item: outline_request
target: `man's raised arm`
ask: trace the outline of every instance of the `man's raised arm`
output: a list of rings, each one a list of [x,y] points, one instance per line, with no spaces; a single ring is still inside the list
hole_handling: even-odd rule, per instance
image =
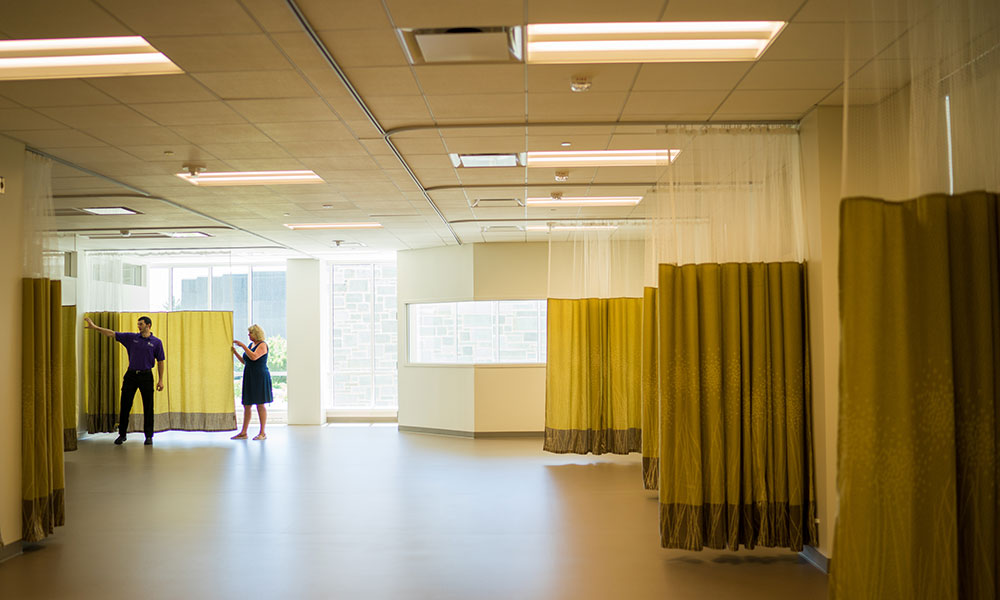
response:
[[[98,326],[88,317],[84,317],[85,327],[87,329],[92,329],[107,337],[113,338],[115,336],[115,332],[113,330],[104,328]]]

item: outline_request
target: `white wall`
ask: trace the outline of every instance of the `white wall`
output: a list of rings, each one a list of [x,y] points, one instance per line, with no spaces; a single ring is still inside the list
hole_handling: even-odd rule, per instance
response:
[[[415,302],[486,300],[545,299],[547,287],[547,243],[497,243],[456,246],[400,252],[397,257],[398,281],[400,360],[399,365],[399,426],[472,433],[495,432],[539,432],[544,430],[545,366],[417,366],[408,364],[406,354],[406,304]]]
[[[321,313],[321,261],[311,259],[289,259],[286,263],[286,325],[288,337],[287,343],[288,423],[292,425],[317,425],[325,422],[322,406],[322,373],[321,324],[323,320]]]
[[[838,284],[839,212],[841,188],[842,109],[838,107],[819,107],[803,119],[800,131],[803,162],[803,178],[808,251],[807,268],[813,387],[813,424],[820,544],[817,549],[827,557],[832,557],[834,526],[838,508],[836,481],[836,452],[839,393],[839,288]]]
[[[23,254],[22,205],[24,158],[24,146],[0,136],[0,176],[6,181],[6,193],[0,197],[5,225],[0,241],[0,256],[5,257],[0,263],[0,330],[5,331],[5,341],[0,346],[0,534],[4,543],[8,544],[21,539],[21,288]]]

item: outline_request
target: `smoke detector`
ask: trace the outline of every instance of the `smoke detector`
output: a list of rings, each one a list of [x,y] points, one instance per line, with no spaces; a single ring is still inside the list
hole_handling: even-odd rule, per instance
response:
[[[590,78],[585,76],[572,76],[570,83],[570,88],[572,92],[586,92],[590,90],[592,85],[592,82]]]

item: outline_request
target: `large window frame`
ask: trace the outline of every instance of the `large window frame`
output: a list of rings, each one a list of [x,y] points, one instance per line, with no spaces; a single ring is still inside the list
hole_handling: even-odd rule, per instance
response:
[[[388,297],[379,291],[379,282],[386,283],[387,277],[379,277],[379,268],[396,267],[396,261],[380,260],[332,261],[329,266],[330,282],[329,293],[330,303],[329,372],[327,381],[329,390],[324,399],[324,406],[326,410],[347,414],[394,413],[398,410],[398,374],[400,343],[398,332],[398,277],[396,273],[391,277],[394,291],[391,295],[392,319],[391,333],[394,337],[395,352],[391,368],[379,367],[378,336],[384,319],[380,320],[377,306]],[[370,291],[368,321],[368,331],[370,335],[369,368],[337,368],[338,359],[336,346],[338,319],[337,297],[337,270],[343,268],[370,269]],[[338,404],[337,383],[339,374],[348,377],[369,375],[371,379],[367,405],[348,405]],[[392,397],[394,401],[391,406],[379,405],[380,399],[378,377],[391,374],[394,380]]]
[[[405,367],[457,368],[475,367],[480,368],[506,368],[545,367],[547,355],[547,300],[535,298],[515,299],[470,300],[407,302],[404,307],[405,330]],[[456,322],[455,326],[456,354],[460,335],[460,329],[457,316],[459,304],[491,304],[495,307],[491,312],[494,318],[492,340],[493,353],[496,357],[495,361],[486,362],[474,360],[463,362],[456,360],[452,362],[431,362],[414,360],[414,334],[413,307],[432,305],[450,305],[455,305]],[[524,302],[536,303],[537,310],[535,318],[537,324],[536,361],[504,361],[501,356],[503,349],[501,345],[502,336],[499,330],[500,303],[522,303]]]

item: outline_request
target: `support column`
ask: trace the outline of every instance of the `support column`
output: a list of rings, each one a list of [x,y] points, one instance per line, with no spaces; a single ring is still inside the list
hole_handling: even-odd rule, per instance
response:
[[[288,425],[318,425],[324,423],[321,388],[322,373],[321,322],[321,262],[314,259],[289,259],[286,263],[286,323],[288,338],[287,360],[288,404]]]

